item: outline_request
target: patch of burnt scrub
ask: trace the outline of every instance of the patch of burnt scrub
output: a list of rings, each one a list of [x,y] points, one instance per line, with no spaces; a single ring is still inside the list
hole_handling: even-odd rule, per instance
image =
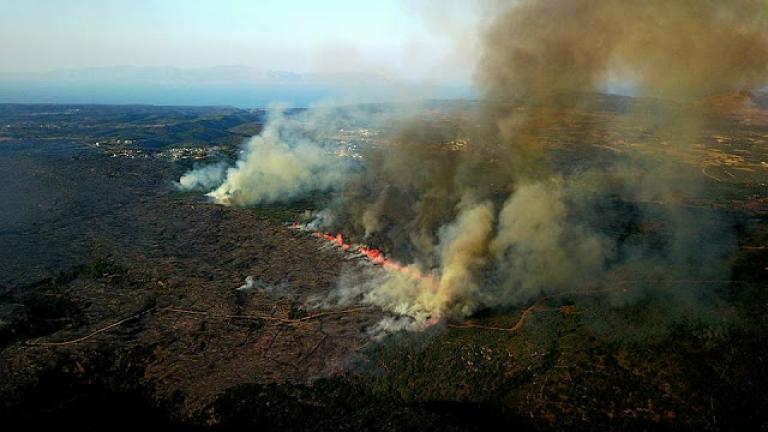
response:
[[[73,292],[70,285],[78,281],[88,280],[104,284],[110,287],[132,286],[136,284],[128,280],[127,270],[107,257],[95,261],[88,265],[80,266],[70,271],[59,273],[57,276],[19,287],[4,289],[0,294],[0,349],[16,341],[32,339],[50,335],[64,329],[76,329],[86,324],[95,317],[88,317],[88,310],[91,305],[86,291]]]
[[[63,287],[76,277],[76,272],[71,273],[64,273],[52,279],[47,279],[43,281],[11,291],[0,297],[0,349],[15,341],[33,338],[48,335],[67,327],[76,327],[83,324],[83,308],[63,291]]]
[[[125,268],[115,262],[109,257],[107,257],[98,259],[89,265],[82,267],[79,272],[78,276],[88,277],[96,279],[101,278],[111,278],[124,276],[127,271]]]
[[[294,384],[245,385],[234,388],[218,399],[206,413],[212,416],[219,430],[278,430],[297,431],[330,430],[344,431],[373,430],[427,430],[460,431],[486,430],[491,427],[515,426],[517,430],[528,430],[527,425],[515,418],[507,417],[492,408],[469,403],[449,402],[408,403],[393,395],[375,393],[369,385],[355,378],[322,379],[310,385]],[[211,421],[200,417],[199,421]]]
[[[288,315],[289,319],[299,319],[303,318],[307,316],[307,312],[303,305],[299,301],[292,300],[290,304],[289,314]]]
[[[106,344],[100,344],[86,354],[77,354],[60,351],[50,353],[49,363],[41,373],[32,381],[16,387],[9,383],[0,386],[0,417],[6,427],[24,429],[73,427],[77,430],[134,430],[140,427],[160,427],[166,430],[189,430],[194,428],[174,422],[169,415],[169,407],[158,405],[151,396],[151,390],[142,383],[143,372],[150,354],[148,348],[119,348]]]
[[[764,390],[768,387],[768,325],[764,322],[752,322],[733,325],[715,334],[710,328],[699,323],[686,323],[675,328],[669,342],[673,352],[682,357],[686,372],[691,384],[691,393],[700,395],[701,399],[709,402],[709,417],[712,429],[739,430],[760,429],[764,430],[768,424],[768,414],[765,409],[768,404],[768,396]]]
[[[768,301],[768,249],[765,245],[768,240],[768,217],[760,216],[751,219],[743,224],[739,237],[739,251],[733,259],[731,272],[731,280],[725,297],[732,303],[737,305],[753,319],[760,320],[766,316]]]

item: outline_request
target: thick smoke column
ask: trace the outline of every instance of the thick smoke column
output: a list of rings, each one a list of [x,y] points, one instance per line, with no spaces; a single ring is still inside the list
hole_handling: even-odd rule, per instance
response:
[[[727,257],[732,248],[723,220],[670,199],[703,187],[673,156],[661,156],[669,149],[687,149],[698,140],[703,119],[688,103],[698,97],[761,87],[768,73],[768,5],[759,0],[643,0],[519,0],[499,3],[483,34],[483,47],[476,75],[486,101],[469,116],[458,116],[437,126],[432,118],[413,116],[400,122],[385,146],[372,148],[364,155],[362,170],[345,169],[323,149],[317,134],[286,134],[285,119],[279,119],[248,144],[245,155],[211,194],[220,202],[244,205],[288,199],[313,190],[344,189],[327,211],[326,227],[381,246],[392,256],[432,278],[418,279],[396,272],[364,281],[346,274],[329,300],[340,302],[363,301],[407,317],[382,322],[382,329],[416,328],[435,319],[465,317],[481,308],[518,303],[544,294],[603,288],[624,277],[641,282],[631,294],[615,301],[655,296],[668,306],[692,309],[710,294],[701,286],[675,282],[691,278],[728,279]],[[596,93],[615,80],[632,83],[641,95],[676,101],[666,106],[629,112],[622,121],[634,123],[622,138],[651,150],[642,154],[617,156],[609,162],[591,161],[576,170],[554,160],[551,148],[589,148],[598,126],[581,120],[579,110],[590,111]],[[629,216],[633,226],[660,225],[664,232],[641,236],[624,233]],[[322,131],[334,122],[332,117],[302,125]]]
[[[528,99],[568,92],[600,89],[611,76],[635,81],[646,95],[686,97],[760,87],[764,83],[768,59],[766,48],[766,2],[758,0],[719,1],[715,0],[652,0],[636,1],[614,0],[531,0],[516,2],[498,17],[486,34],[484,54],[478,72],[478,78],[486,88],[488,97],[499,100]]]
[[[768,9],[763,1],[715,1],[523,0],[501,4],[484,35],[484,48],[476,75],[487,98],[476,119],[455,124],[445,137],[424,121],[408,121],[388,149],[367,155],[366,170],[349,183],[348,197],[333,209],[342,230],[353,230],[388,246],[388,250],[439,279],[437,287],[397,275],[373,286],[363,300],[422,321],[448,316],[463,317],[482,307],[522,302],[541,294],[605,287],[620,274],[641,282],[629,298],[659,294],[667,304],[688,306],[707,296],[706,288],[675,283],[691,277],[728,279],[726,258],[731,251],[723,221],[666,200],[701,186],[680,172],[681,161],[634,156],[602,165],[595,163],[575,173],[555,166],[545,143],[553,137],[565,139],[558,131],[581,127],[581,140],[555,145],[589,145],[590,125],[579,126],[577,114],[562,107],[590,109],[591,97],[616,78],[634,84],[641,94],[678,101],[683,108],[632,113],[627,115],[650,134],[624,137],[659,151],[669,147],[688,148],[697,140],[702,119],[684,104],[697,97],[762,86],[768,69]],[[601,208],[612,205],[631,206],[637,224],[653,221],[664,227],[663,241],[621,238],[609,229]],[[467,143],[462,152],[448,152],[435,145],[459,139]],[[644,202],[661,202],[660,208],[638,205]]]

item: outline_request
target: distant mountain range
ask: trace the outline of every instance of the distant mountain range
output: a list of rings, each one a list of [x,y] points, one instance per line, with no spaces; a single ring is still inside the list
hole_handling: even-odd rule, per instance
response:
[[[264,70],[252,67],[235,65],[193,69],[187,69],[174,67],[130,66],[117,66],[71,69],[31,73],[0,73],[0,81],[27,82],[53,82],[103,84],[153,84],[194,85],[229,85],[252,84],[261,85],[265,84],[328,85],[390,85],[395,83],[382,75],[358,73],[313,74],[284,71]]]
[[[454,99],[475,97],[468,85],[437,85],[413,83],[392,80],[380,75],[363,73],[343,73],[325,74],[267,70],[245,66],[222,66],[194,69],[170,67],[115,66],[61,70],[32,73],[0,73],[0,103],[70,103],[184,105],[229,105],[246,108],[267,106],[277,102],[291,106],[308,106],[312,104],[338,101],[359,102],[382,102],[406,99]]]

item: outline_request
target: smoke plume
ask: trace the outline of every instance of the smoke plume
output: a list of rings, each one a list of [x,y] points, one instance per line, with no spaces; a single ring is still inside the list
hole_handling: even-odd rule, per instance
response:
[[[243,205],[289,199],[311,190],[344,190],[325,211],[324,226],[377,245],[425,277],[417,278],[402,272],[389,272],[364,280],[346,275],[331,300],[341,303],[355,301],[377,305],[402,317],[381,323],[383,329],[415,328],[434,320],[466,317],[481,308],[523,303],[539,296],[582,290],[602,290],[623,293],[621,281],[632,281],[631,293],[614,298],[619,304],[648,296],[663,298],[666,306],[690,309],[711,295],[711,284],[681,284],[690,278],[728,279],[727,258],[734,248],[725,222],[713,212],[694,208],[685,200],[705,188],[680,156],[701,138],[703,119],[690,103],[703,96],[759,88],[768,77],[768,6],[760,0],[644,0],[522,0],[497,3],[482,35],[482,50],[475,77],[486,98],[468,111],[442,113],[441,118],[411,116],[399,122],[382,145],[364,151],[361,169],[344,169],[314,138],[283,138],[283,117],[246,145],[246,153],[212,195],[217,201]],[[604,104],[597,93],[616,80],[633,85],[640,95],[669,101],[638,104],[600,124],[587,114]],[[637,151],[584,160],[614,130]]]
[[[485,32],[483,50],[476,74],[486,100],[471,119],[454,119],[450,127],[438,129],[427,121],[412,120],[404,124],[389,148],[366,156],[366,170],[348,185],[354,199],[335,205],[337,228],[357,232],[386,246],[387,250],[440,281],[433,285],[397,274],[371,288],[363,300],[418,320],[466,316],[483,307],[520,303],[542,295],[568,291],[605,289],[619,292],[616,281],[633,280],[632,293],[618,296],[620,303],[650,295],[687,307],[709,296],[713,286],[681,283],[694,278],[728,279],[727,257],[734,250],[726,223],[712,212],[696,211],[679,200],[703,187],[672,153],[689,149],[700,137],[703,118],[686,104],[699,97],[731,91],[756,89],[765,83],[768,66],[768,25],[766,4],[756,1],[719,2],[715,1],[524,0],[499,4]],[[620,124],[597,125],[584,120],[581,113],[595,107],[595,94],[617,79],[632,83],[641,95],[676,101],[664,106],[628,111],[621,121],[635,125],[635,130]],[[593,160],[574,170],[571,161],[555,160],[553,148],[564,152],[591,146],[591,140],[609,128],[623,128],[625,140],[634,142],[646,152],[605,161]],[[660,227],[645,233],[625,233],[643,226]],[[445,150],[457,142],[464,143],[460,151]]]
[[[529,100],[568,92],[600,89],[611,76],[634,81],[645,95],[685,97],[759,87],[764,83],[768,59],[766,48],[766,3],[759,0],[740,0],[724,2],[716,0],[648,0],[644,1],[604,0],[525,0],[505,3],[485,36],[485,48],[477,75],[488,97],[505,101],[522,98]]]
[[[180,178],[176,186],[181,190],[190,191],[209,191],[213,188],[218,187],[223,181],[226,174],[226,163],[221,163],[198,167],[193,170],[186,173]]]
[[[179,183],[182,189],[208,189],[208,195],[217,203],[245,206],[289,200],[311,192],[332,190],[341,186],[344,182],[348,165],[332,153],[325,140],[333,124],[322,124],[323,118],[322,114],[288,116],[276,109],[260,134],[250,139],[243,147],[240,158],[234,166],[225,170],[220,164],[198,168],[182,176]]]

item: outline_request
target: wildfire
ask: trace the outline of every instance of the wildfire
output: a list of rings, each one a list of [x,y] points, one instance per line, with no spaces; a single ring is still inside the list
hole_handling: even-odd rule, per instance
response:
[[[345,243],[342,234],[338,234],[334,236],[330,234],[319,232],[315,232],[313,236],[324,239],[336,245],[342,249],[342,250],[347,251],[353,246],[351,244]]]
[[[318,231],[312,233],[313,236],[327,241],[338,247],[344,251],[357,253],[363,256],[373,263],[387,269],[400,272],[417,279],[429,281],[436,289],[438,283],[432,274],[424,274],[418,270],[412,267],[406,266],[396,261],[386,257],[380,249],[375,248],[362,245],[355,245],[345,242],[343,235],[339,233],[335,235]],[[307,228],[306,227],[294,221],[290,228],[302,230]]]

